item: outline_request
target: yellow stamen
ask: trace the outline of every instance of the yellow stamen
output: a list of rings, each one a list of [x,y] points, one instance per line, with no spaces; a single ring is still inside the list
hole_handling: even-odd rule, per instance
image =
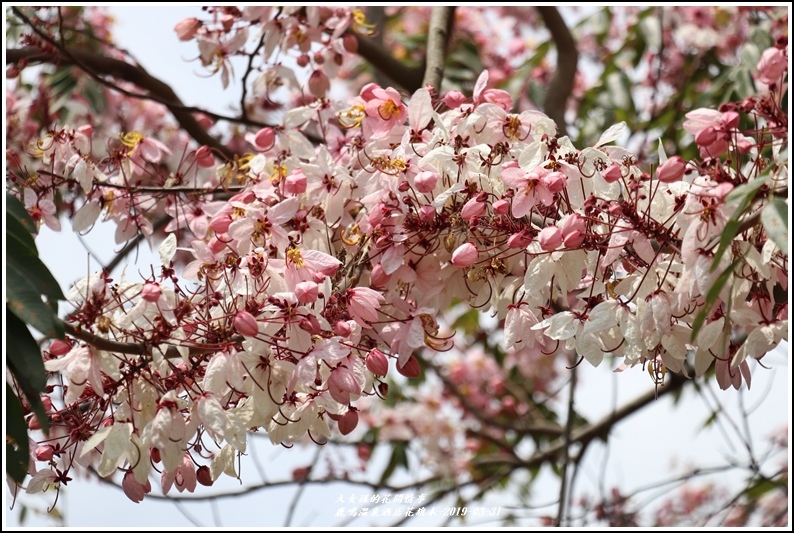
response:
[[[337,118],[341,126],[347,129],[351,129],[359,127],[365,118],[366,117],[365,108],[360,105],[355,105],[348,109],[337,113]]]
[[[138,132],[130,132],[128,133],[120,133],[119,136],[123,145],[129,148],[134,149],[143,139],[143,135]]]
[[[287,251],[286,254],[287,259],[293,263],[295,267],[299,269],[303,267],[305,263],[301,253],[300,249],[296,248],[292,248]]]
[[[359,33],[370,36],[374,35],[376,25],[368,23],[365,13],[360,9],[355,9],[352,11],[352,15],[354,23],[354,30]]]

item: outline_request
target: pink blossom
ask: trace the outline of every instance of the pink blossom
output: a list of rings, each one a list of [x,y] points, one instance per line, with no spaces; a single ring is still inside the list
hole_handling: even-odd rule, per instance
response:
[[[158,283],[150,282],[146,282],[143,287],[141,294],[141,297],[146,301],[152,303],[156,303],[159,299],[162,293],[162,291]]]
[[[468,267],[476,263],[479,253],[475,245],[471,243],[467,242],[457,248],[452,254],[451,261],[454,266],[461,268]]]
[[[525,172],[522,168],[509,167],[502,170],[502,180],[509,186],[515,189],[512,206],[512,215],[516,218],[521,218],[528,214],[538,202],[545,206],[550,206],[553,202],[553,195],[542,178],[546,177],[547,171],[541,167],[529,172]]]
[[[757,66],[759,72],[758,79],[762,82],[768,85],[778,82],[787,69],[788,65],[786,50],[775,47],[765,49]]]
[[[377,311],[385,300],[381,293],[370,288],[364,287],[357,287],[348,290],[349,311],[350,315],[357,323],[363,327],[370,328],[368,323],[378,321],[378,316]]]
[[[372,98],[366,102],[365,109],[367,115],[371,120],[368,121],[372,128],[373,136],[378,137],[382,137],[390,133],[392,129],[404,123],[407,116],[407,111],[398,92],[392,88],[383,89],[378,87],[371,90]],[[362,98],[365,94],[362,90]]]
[[[446,106],[453,110],[458,108],[468,100],[460,91],[452,90],[445,94],[443,99]]]
[[[176,468],[171,471],[163,471],[161,478],[161,483],[163,494],[167,495],[172,486],[176,485],[177,490],[181,493],[186,490],[191,493],[195,491],[197,482],[196,469],[194,464],[189,454],[185,454]]]
[[[481,216],[485,211],[486,207],[484,200],[482,200],[479,195],[472,198],[465,203],[461,211],[461,218],[467,222],[471,222],[473,218]]]
[[[199,166],[206,168],[215,166],[215,158],[210,147],[205,146],[201,146],[196,152],[196,160]]]

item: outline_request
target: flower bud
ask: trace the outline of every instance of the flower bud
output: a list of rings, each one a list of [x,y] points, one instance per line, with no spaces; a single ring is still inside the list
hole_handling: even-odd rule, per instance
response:
[[[456,109],[466,102],[467,98],[461,92],[456,90],[452,90],[447,93],[443,98],[445,105],[451,109]]]
[[[210,470],[208,466],[202,464],[197,470],[196,475],[198,483],[204,486],[212,486],[214,482],[212,479]]]
[[[379,349],[374,349],[367,355],[366,362],[367,369],[375,375],[380,376],[386,376],[388,369],[388,359]]]
[[[310,76],[308,84],[310,93],[317,97],[324,97],[330,88],[330,81],[327,75],[320,70],[314,70]]]
[[[584,242],[586,227],[586,219],[575,213],[565,217],[560,225],[560,229],[565,247],[571,249],[578,248]]]
[[[342,416],[338,422],[338,426],[340,431],[344,436],[352,432],[356,427],[358,423],[359,417],[357,411],[351,408],[346,414]]]
[[[265,127],[258,131],[254,137],[254,141],[257,148],[261,150],[266,150],[272,147],[275,143],[275,131],[269,127]]]
[[[36,460],[41,461],[49,461],[52,459],[54,450],[51,445],[45,445],[36,447],[35,454]]]
[[[435,219],[436,215],[436,209],[431,205],[424,205],[420,208],[419,213],[420,219],[424,222],[428,223],[432,223]]]
[[[344,50],[352,54],[357,53],[358,49],[358,42],[355,36],[351,33],[348,33],[343,36],[342,44],[343,43]]]
[[[740,119],[740,115],[735,111],[732,110],[723,112],[721,120],[726,130],[735,129],[739,124]]]
[[[473,218],[481,216],[485,211],[486,207],[484,202],[479,200],[476,196],[467,201],[464,205],[461,211],[461,218],[466,221],[470,223]]]
[[[452,254],[451,261],[454,266],[461,268],[472,266],[477,261],[479,254],[477,248],[471,243],[467,242],[458,247]]]
[[[492,206],[494,213],[500,215],[504,215],[508,214],[510,208],[510,204],[508,200],[504,199],[500,199],[493,203]]]
[[[612,183],[616,182],[621,179],[622,175],[621,167],[616,164],[612,164],[602,171],[602,176],[604,180],[608,183]]]
[[[678,181],[683,177],[686,166],[686,164],[680,156],[673,156],[659,166],[656,172],[658,180],[664,183],[670,183]]]
[[[420,375],[421,371],[419,364],[416,358],[412,354],[402,367],[398,364],[397,369],[400,374],[410,379],[418,377]]]
[[[554,226],[548,226],[539,232],[538,241],[543,250],[549,252],[557,249],[562,243],[562,233],[558,227]]]
[[[706,147],[712,145],[716,141],[718,137],[718,133],[716,129],[712,126],[708,126],[700,131],[695,135],[695,141],[698,146]]]
[[[180,41],[185,41],[191,40],[202,26],[202,22],[198,19],[194,17],[190,17],[184,19],[177,23],[174,29]]]
[[[142,299],[148,302],[153,303],[157,302],[162,292],[159,284],[151,282],[146,282],[143,287],[141,294]]]
[[[438,180],[438,175],[431,171],[423,171],[418,174],[414,181],[417,190],[422,193],[428,193],[432,192],[435,188]]]
[[[318,299],[319,289],[318,284],[311,281],[305,281],[297,284],[295,288],[295,294],[299,302],[303,304],[309,304],[314,302]]]
[[[530,232],[525,229],[519,232],[512,235],[508,238],[507,244],[509,248],[524,248],[531,243],[532,239]]]
[[[234,327],[237,332],[246,337],[255,337],[258,333],[258,324],[253,315],[246,311],[239,311],[234,319]]]
[[[135,503],[140,503],[144,498],[145,494],[151,493],[151,485],[148,479],[145,485],[138,482],[135,478],[134,474],[131,470],[126,472],[122,481],[122,488],[124,493],[129,499]]]
[[[561,191],[566,187],[567,181],[567,176],[563,173],[559,171],[555,171],[546,174],[541,177],[541,181],[551,193],[557,193]]]
[[[207,168],[215,166],[215,159],[211,149],[207,146],[201,146],[196,152],[196,160],[199,166]]]
[[[66,341],[60,339],[56,339],[50,344],[49,351],[52,355],[61,356],[71,351],[72,347],[70,343]]]
[[[391,278],[391,275],[385,273],[381,264],[377,263],[372,269],[370,277],[371,281],[371,288],[380,288],[384,287],[388,283]]]
[[[323,331],[316,316],[312,315],[308,315],[307,317],[302,318],[299,322],[299,327],[305,331],[313,335],[319,334]]]
[[[346,338],[352,333],[352,328],[348,321],[340,320],[334,325],[332,329],[334,334]]]

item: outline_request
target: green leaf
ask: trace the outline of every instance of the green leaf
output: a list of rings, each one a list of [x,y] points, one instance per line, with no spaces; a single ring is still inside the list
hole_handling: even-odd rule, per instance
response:
[[[769,236],[786,256],[788,255],[788,207],[784,199],[774,197],[762,210],[761,213],[761,219],[766,231]]]
[[[6,405],[5,409],[6,429],[6,471],[16,482],[21,483],[27,476],[29,460],[29,447],[27,431],[27,425],[25,421],[21,404],[10,385],[6,382]]]
[[[57,310],[57,300],[64,300],[65,298],[57,281],[49,270],[41,261],[38,256],[33,254],[16,239],[9,235],[7,241],[7,257],[9,265],[13,265],[16,270],[20,272],[25,272],[28,279],[31,283],[39,289],[40,293],[46,295],[51,304],[55,305],[54,310]]]
[[[48,432],[48,419],[39,395],[46,390],[46,372],[44,367],[40,349],[26,325],[15,315],[7,310],[7,334],[6,338],[7,364],[28,401],[33,409],[40,424],[44,431]]]
[[[24,206],[15,196],[8,192],[6,192],[6,218],[10,215],[22,224],[28,231],[30,233],[37,234],[37,226],[29,214]]]
[[[452,325],[453,328],[463,330],[465,334],[470,335],[475,333],[480,330],[479,318],[481,313],[478,309],[470,309],[457,318]]]
[[[720,275],[709,290],[703,306],[696,316],[692,326],[691,340],[694,341],[699,331],[702,327],[723,287],[724,287],[737,265],[743,260],[743,257],[737,257]]]
[[[25,270],[19,270],[19,266],[8,262],[6,269],[7,303],[9,309],[18,317],[35,328],[46,336],[51,338],[55,337],[64,338],[64,330],[63,325],[52,310],[42,300],[40,290],[29,281]]]
[[[20,248],[25,250],[30,254],[38,256],[38,251],[33,237],[31,233],[22,222],[15,217],[10,211],[7,211],[6,216],[6,234],[9,241],[13,239],[14,241],[18,243]]]
[[[726,203],[739,202],[738,206],[726,224],[721,236],[719,245],[713,260],[711,270],[715,270],[719,264],[722,257],[736,236],[741,225],[740,218],[745,212],[747,208],[755,198],[758,192],[765,183],[767,178],[763,178],[754,180],[738,187],[731,191],[726,198]]]
[[[398,441],[393,443],[392,449],[392,453],[386,468],[383,473],[379,482],[380,485],[384,485],[388,480],[389,478],[394,472],[398,466],[402,466],[408,469],[407,447],[408,443],[404,441]]]

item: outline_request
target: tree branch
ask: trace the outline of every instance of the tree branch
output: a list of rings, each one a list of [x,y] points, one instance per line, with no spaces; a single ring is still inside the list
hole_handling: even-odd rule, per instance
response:
[[[392,56],[387,49],[371,39],[362,36],[352,31],[348,32],[356,37],[358,48],[358,54],[395,84],[410,92],[414,91],[421,87],[423,71],[423,67],[409,67]]]
[[[446,55],[446,50],[454,18],[455,6],[436,6],[432,8],[428,32],[426,55],[426,66],[422,86],[431,85],[439,92],[443,78]]]
[[[578,62],[578,52],[575,40],[556,7],[550,6],[536,7],[546,26],[549,30],[557,50],[557,69],[547,91],[547,95],[544,104],[544,112],[557,123],[558,135],[567,135],[567,128],[565,118],[565,112],[568,99],[572,91]]]

